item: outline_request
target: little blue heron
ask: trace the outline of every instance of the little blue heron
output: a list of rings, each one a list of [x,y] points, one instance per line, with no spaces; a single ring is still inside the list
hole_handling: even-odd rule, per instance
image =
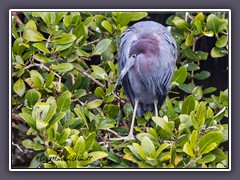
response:
[[[134,109],[130,130],[129,135],[125,137],[117,138],[112,138],[112,140],[129,140],[134,139],[133,128],[136,115],[140,117],[147,111],[151,112],[155,111],[155,116],[158,116],[158,110],[162,105],[166,98],[174,71],[177,55],[177,47],[175,41],[167,28],[157,22],[149,21],[143,21],[135,24],[124,31],[120,38],[118,62],[120,73],[115,86],[116,87],[119,81],[122,81],[122,85],[127,96],[129,98]]]

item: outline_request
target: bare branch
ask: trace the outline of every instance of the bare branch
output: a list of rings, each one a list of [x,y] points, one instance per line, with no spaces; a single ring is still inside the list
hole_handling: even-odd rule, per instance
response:
[[[12,15],[13,16],[16,18],[17,22],[19,27],[25,24],[21,21],[21,20],[16,12],[13,12]]]
[[[19,114],[12,113],[12,119],[23,122],[25,122],[23,118],[18,115]]]
[[[88,78],[90,79],[105,90],[106,89],[105,85],[104,85],[89,74],[87,72],[76,66],[74,66],[76,70],[77,70],[87,77]]]

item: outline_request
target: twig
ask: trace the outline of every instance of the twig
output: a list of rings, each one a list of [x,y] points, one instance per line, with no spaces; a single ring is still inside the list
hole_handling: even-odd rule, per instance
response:
[[[18,24],[20,26],[24,25],[24,24],[19,17],[16,12],[14,12],[11,14],[15,17]]]
[[[102,39],[100,38],[98,39],[97,39],[93,41],[87,43],[82,46],[87,46],[95,43],[100,41]]]
[[[51,35],[49,35],[46,43],[45,47],[48,48],[48,45],[51,40]]]
[[[84,103],[78,99],[74,99],[70,102],[77,102],[81,104],[83,106],[86,104]]]
[[[104,85],[100,82],[94,78],[89,74],[87,72],[76,66],[74,66],[76,70],[77,70],[87,77],[88,78],[90,79],[105,90],[106,89],[105,85]]]
[[[13,141],[12,144],[12,145],[16,147],[22,152],[24,152],[20,147],[19,145],[14,143]]]
[[[49,68],[43,65],[44,64],[39,64],[35,63],[33,64],[31,64],[25,67],[24,69],[28,69],[32,67],[40,67],[42,69],[43,68],[48,71],[52,72],[57,76],[59,80],[58,83],[58,87],[57,87],[60,92],[61,78],[61,76],[57,74],[57,73],[53,71]]]
[[[12,113],[12,119],[23,122],[26,122],[22,119],[24,118],[21,118],[18,114]]]
[[[104,129],[114,134],[115,136],[120,137],[120,135],[116,132],[110,129],[111,128],[108,128]]]

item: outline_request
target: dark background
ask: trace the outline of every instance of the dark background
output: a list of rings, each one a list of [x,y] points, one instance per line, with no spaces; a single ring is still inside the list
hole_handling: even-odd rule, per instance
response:
[[[240,121],[238,120],[239,114],[239,89],[238,77],[240,76],[238,67],[240,67],[238,57],[239,29],[238,31],[240,21],[238,19],[240,11],[238,9],[239,5],[237,0],[228,1],[220,0],[203,0],[199,1],[183,0],[180,3],[179,0],[170,0],[163,2],[156,0],[150,0],[144,1],[140,0],[124,1],[111,1],[107,0],[103,1],[79,1],[70,0],[62,2],[58,0],[47,0],[35,1],[21,0],[15,1],[11,0],[5,1],[1,0],[0,12],[1,14],[0,19],[1,25],[0,29],[1,35],[1,42],[0,79],[1,84],[0,105],[0,136],[1,140],[0,155],[0,171],[1,179],[31,179],[49,179],[53,178],[64,179],[68,178],[95,179],[145,179],[149,178],[154,179],[158,178],[163,179],[203,179],[238,179],[239,173],[239,167],[240,161],[239,154],[240,150],[239,142],[240,132],[238,129]],[[8,133],[9,121],[8,114],[10,110],[9,107],[9,99],[8,94],[9,90],[8,85],[8,65],[9,59],[8,55],[9,27],[9,9],[23,9],[51,9],[68,9],[75,8],[80,9],[87,8],[122,9],[126,8],[163,9],[188,9],[197,9],[201,8],[214,9],[232,9],[232,57],[231,61],[232,65],[230,73],[232,77],[230,80],[232,85],[231,93],[232,99],[230,100],[231,106],[232,134],[232,171],[228,172],[143,172],[73,172],[53,172],[49,173],[33,172],[11,172],[8,170],[9,164],[9,142]],[[216,75],[217,82],[215,83],[218,84],[222,81],[226,81],[223,76]],[[218,67],[214,65],[213,67],[217,69]],[[209,65],[205,68],[211,68]]]

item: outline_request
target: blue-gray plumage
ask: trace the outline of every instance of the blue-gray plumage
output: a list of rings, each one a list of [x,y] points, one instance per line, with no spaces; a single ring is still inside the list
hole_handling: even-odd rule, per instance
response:
[[[116,85],[122,80],[122,84],[125,92],[131,103],[134,108],[134,112],[130,132],[128,136],[123,138],[117,138],[120,140],[134,139],[133,130],[135,115],[136,114],[140,117],[147,111],[155,112],[155,115],[158,116],[158,110],[166,99],[167,94],[174,71],[177,55],[177,48],[176,43],[167,28],[158,23],[150,21],[145,21],[143,22],[139,22],[128,28],[120,37],[118,62],[119,66],[120,74],[117,80]]]

